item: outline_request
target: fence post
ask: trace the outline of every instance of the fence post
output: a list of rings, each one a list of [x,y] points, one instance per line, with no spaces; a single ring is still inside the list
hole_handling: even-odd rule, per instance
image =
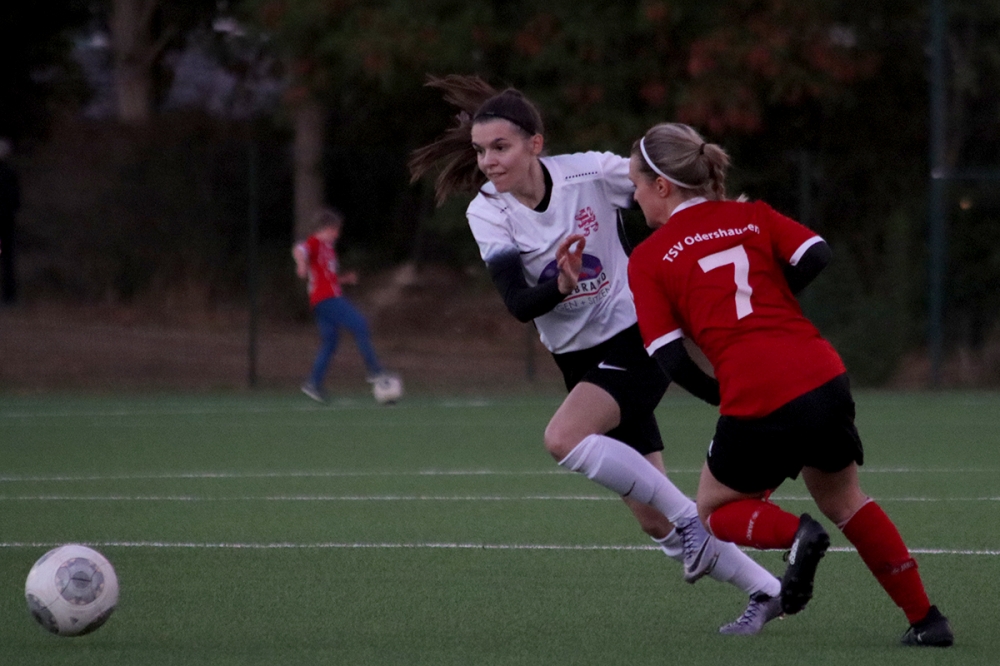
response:
[[[259,217],[258,199],[259,181],[259,149],[256,143],[251,139],[248,156],[248,212],[247,285],[249,308],[248,335],[248,374],[247,379],[249,388],[254,388],[257,383],[258,283],[259,265],[258,256]]]

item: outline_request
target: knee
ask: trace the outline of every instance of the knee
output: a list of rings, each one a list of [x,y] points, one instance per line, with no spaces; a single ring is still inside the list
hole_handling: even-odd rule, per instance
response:
[[[711,514],[714,510],[713,508],[703,506],[698,503],[697,507],[699,519],[706,529],[711,535],[712,532],[710,526],[709,521]]]
[[[559,419],[553,419],[548,425],[545,430],[544,437],[544,444],[546,449],[553,458],[558,462],[562,460],[582,441],[583,437],[576,433]]]
[[[853,491],[815,499],[819,509],[830,521],[839,526],[847,522],[869,499],[859,488],[855,491]]]
[[[710,493],[700,492],[695,500],[699,518],[707,530],[711,535],[710,519],[713,514],[726,503]],[[699,487],[699,492],[703,489]]]

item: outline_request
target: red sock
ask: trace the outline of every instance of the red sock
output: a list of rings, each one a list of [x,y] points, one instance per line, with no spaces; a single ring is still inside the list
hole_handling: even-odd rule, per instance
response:
[[[708,521],[711,532],[719,539],[740,545],[753,547],[759,549],[785,549],[791,546],[799,525],[799,518],[783,510],[775,504],[764,500],[748,499],[729,503],[715,510],[709,517]]]
[[[903,610],[911,624],[923,619],[929,610],[930,604],[915,562],[893,523],[876,502],[870,500],[841,528],[843,533],[856,548],[864,562],[895,603]]]

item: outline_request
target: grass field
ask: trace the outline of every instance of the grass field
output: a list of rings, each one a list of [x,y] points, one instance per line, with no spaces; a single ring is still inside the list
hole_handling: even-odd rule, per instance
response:
[[[907,624],[836,530],[833,547],[818,571],[815,599],[804,613],[768,626],[763,634],[750,638],[719,636],[716,627],[736,617],[746,603],[741,592],[707,579],[692,587],[682,582],[679,567],[654,549],[617,498],[585,479],[558,469],[542,450],[539,438],[559,396],[512,399],[411,398],[392,408],[378,408],[363,396],[316,407],[300,396],[0,397],[0,664],[90,665],[484,664],[852,664],[1000,664],[1000,394],[858,394],[859,423],[868,453],[861,482],[895,520],[917,558],[933,601],[951,618],[958,644],[950,650],[902,648],[897,641]],[[69,639],[48,635],[29,618],[23,596],[24,578],[33,561],[51,546],[68,542],[94,544],[114,562],[122,586],[119,608],[106,626],[88,637]],[[658,411],[671,477],[691,493],[715,417],[711,409],[680,393],[669,394]],[[788,482],[775,497],[792,512],[815,511],[800,482]],[[781,575],[781,553],[754,553],[754,558]]]

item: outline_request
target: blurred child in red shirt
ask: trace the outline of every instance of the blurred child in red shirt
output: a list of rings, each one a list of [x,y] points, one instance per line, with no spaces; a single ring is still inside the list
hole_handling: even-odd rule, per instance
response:
[[[314,231],[306,240],[295,245],[292,253],[296,263],[297,276],[308,281],[309,301],[319,330],[321,341],[309,378],[301,387],[304,394],[319,402],[325,402],[324,379],[330,362],[338,347],[340,326],[346,327],[353,335],[366,366],[369,381],[373,382],[384,372],[373,347],[366,319],[343,294],[341,284],[357,284],[357,274],[352,271],[338,276],[338,263],[335,247],[343,225],[343,214],[332,208],[323,208],[315,216],[313,222]]]

